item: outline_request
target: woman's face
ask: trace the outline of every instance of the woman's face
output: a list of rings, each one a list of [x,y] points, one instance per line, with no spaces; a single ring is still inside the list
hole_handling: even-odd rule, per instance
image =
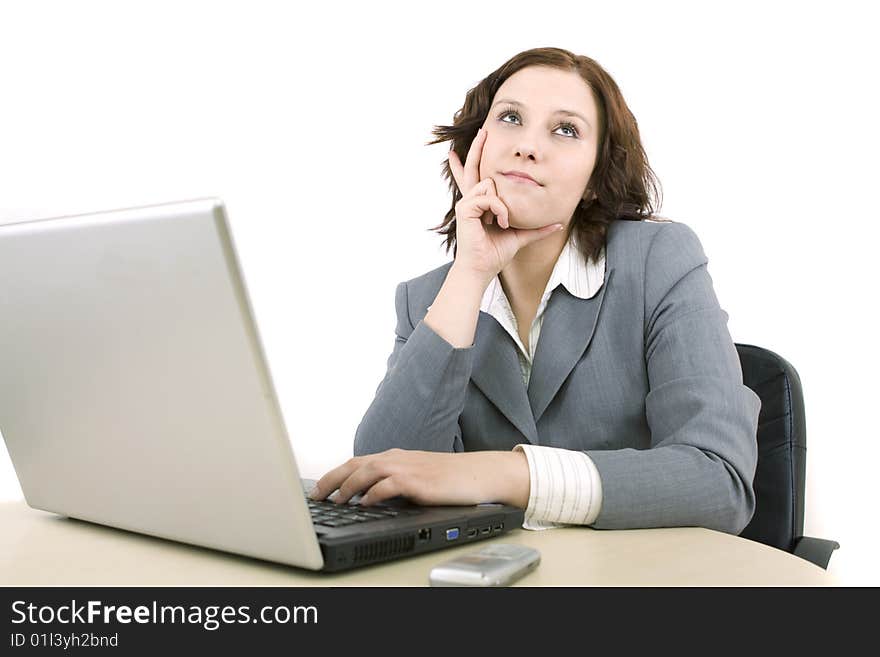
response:
[[[509,210],[511,226],[519,228],[535,228],[553,223],[568,224],[577,205],[586,194],[586,187],[594,167],[597,153],[598,110],[590,88],[578,74],[544,66],[530,66],[518,71],[506,80],[497,91],[483,127],[487,133],[480,164],[480,179],[493,178],[499,196]],[[540,184],[522,182],[501,173],[512,170],[525,171]]]

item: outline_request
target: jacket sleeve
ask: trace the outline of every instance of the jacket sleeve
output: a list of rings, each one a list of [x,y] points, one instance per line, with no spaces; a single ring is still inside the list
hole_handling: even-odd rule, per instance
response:
[[[407,284],[403,282],[396,287],[395,299],[397,322],[394,348],[387,362],[387,371],[377,390],[373,400],[356,430],[353,450],[355,456],[381,452],[394,447],[409,449],[444,452],[463,452],[459,418],[463,410],[474,359],[474,347],[455,348],[421,320],[414,328],[409,315]]]
[[[645,269],[645,357],[650,388],[646,400],[646,417],[651,433],[651,448],[587,451],[601,475],[603,494],[602,509],[593,527],[600,529],[699,526],[739,535],[751,519],[755,506],[753,483],[757,462],[757,426],[761,400],[743,381],[739,357],[727,327],[728,314],[720,308],[707,267],[708,262],[698,237],[685,223],[671,223],[658,230],[647,249]]]

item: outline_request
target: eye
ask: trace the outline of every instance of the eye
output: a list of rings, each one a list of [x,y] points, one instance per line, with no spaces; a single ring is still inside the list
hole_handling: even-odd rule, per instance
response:
[[[573,133],[570,135],[564,135],[570,138],[577,138],[579,135],[577,128],[572,124],[568,122],[560,124],[558,129],[562,129],[564,128],[569,130]],[[506,116],[513,115],[519,119],[519,115],[517,111],[511,107],[506,107],[498,117],[503,123]]]
[[[564,123],[560,125],[560,128],[566,128],[572,131],[573,135],[575,138],[578,134],[577,130],[573,124],[569,123]]]

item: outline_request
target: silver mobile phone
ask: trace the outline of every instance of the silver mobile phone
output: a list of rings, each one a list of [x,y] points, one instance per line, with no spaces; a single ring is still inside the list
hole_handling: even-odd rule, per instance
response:
[[[506,586],[536,568],[540,562],[540,553],[535,549],[521,545],[504,543],[490,545],[459,556],[437,565],[430,572],[430,586]]]

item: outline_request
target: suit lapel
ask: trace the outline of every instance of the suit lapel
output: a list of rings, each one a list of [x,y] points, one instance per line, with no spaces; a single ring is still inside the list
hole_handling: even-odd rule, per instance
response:
[[[608,269],[601,289],[590,299],[581,299],[569,293],[564,286],[560,286],[549,299],[534,356],[527,394],[534,422],[537,423],[565,380],[582,357],[591,341],[605,294],[611,279],[612,269]]]
[[[496,319],[489,314],[481,311],[479,315],[474,346],[475,351],[474,362],[471,378],[475,384],[499,410],[533,445],[538,443],[537,431],[530,406],[520,367],[515,343]]]
[[[528,389],[524,387],[515,342],[494,317],[484,312],[479,312],[474,345],[474,362],[471,378],[474,383],[499,410],[532,444],[539,444],[537,423],[565,380],[586,351],[593,336],[603,300],[612,277],[613,269],[606,261],[606,271],[602,287],[592,298],[584,299],[573,296],[562,286],[555,291],[548,302],[534,358]]]

